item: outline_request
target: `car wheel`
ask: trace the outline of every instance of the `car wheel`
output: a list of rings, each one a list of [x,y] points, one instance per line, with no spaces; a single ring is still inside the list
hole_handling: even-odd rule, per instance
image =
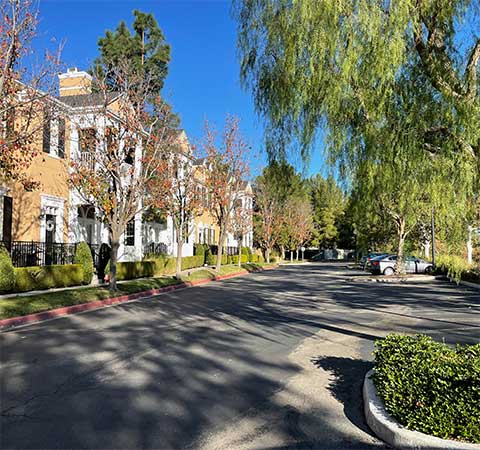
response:
[[[392,267],[388,267],[384,269],[383,274],[387,276],[393,275],[394,273],[394,269]]]
[[[432,274],[433,272],[433,266],[427,266],[425,269],[425,273],[428,274]]]

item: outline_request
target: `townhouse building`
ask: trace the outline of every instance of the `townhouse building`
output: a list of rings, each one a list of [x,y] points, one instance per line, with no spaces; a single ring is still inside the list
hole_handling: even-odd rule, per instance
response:
[[[208,169],[205,158],[198,158],[193,163],[196,168],[196,176],[199,186],[199,190],[204,200],[203,204],[204,208],[203,214],[195,218],[194,223],[194,235],[195,243],[206,244],[213,246],[218,246],[219,234],[219,228],[215,219],[209,209],[210,199],[207,190],[203,184],[204,176],[204,172]],[[244,181],[242,184],[242,189],[239,193],[238,197],[239,205],[242,209],[253,211],[253,192],[252,187],[249,181]],[[231,254],[237,254],[238,242],[234,235],[228,231],[226,242],[227,251]],[[243,237],[242,246],[253,249],[253,219],[248,230]]]
[[[102,257],[108,257],[109,233],[100,213],[82,197],[76,189],[70,186],[69,179],[73,161],[89,165],[95,165],[95,151],[91,148],[93,140],[88,138],[103,127],[113,126],[121,120],[119,114],[122,104],[118,95],[112,93],[107,99],[107,114],[103,116],[98,112],[105,111],[105,98],[92,91],[92,77],[86,72],[73,68],[59,75],[59,96],[43,100],[54,103],[54,113],[45,118],[34,143],[37,154],[27,170],[28,176],[39,185],[29,193],[18,183],[0,183],[0,238],[10,251],[14,265],[22,266],[72,263],[76,243],[84,241],[89,244],[97,264]],[[120,242],[119,261],[141,260],[146,254],[164,253],[176,256],[176,243],[172,217],[159,216],[150,211],[142,211],[129,223]],[[208,209],[208,196],[202,182],[203,160],[193,160],[188,138],[183,130],[177,136],[178,143],[186,159],[198,168],[199,191],[203,191],[206,212],[191,223],[189,236],[183,246],[182,254],[187,257],[194,254],[194,243],[205,243],[218,246],[218,228]],[[142,154],[142,140],[138,139],[126,162],[135,166],[141,164]],[[244,206],[252,207],[252,190],[249,183],[244,183],[241,198]],[[245,235],[243,245],[251,247],[254,235],[250,232]],[[226,244],[233,248],[237,246],[237,242],[230,233]]]

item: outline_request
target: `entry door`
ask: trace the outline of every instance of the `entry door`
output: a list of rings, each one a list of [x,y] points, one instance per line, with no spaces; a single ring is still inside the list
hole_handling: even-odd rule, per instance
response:
[[[45,242],[48,244],[55,243],[56,223],[55,216],[50,214],[46,214]]]
[[[53,243],[55,242],[56,228],[56,221],[55,215],[48,214],[46,215],[45,238],[45,264],[48,265],[55,264],[56,260],[55,256],[55,249]]]
[[[11,243],[12,239],[12,227],[13,205],[13,201],[12,197],[4,196],[3,199],[3,234],[2,239],[5,243],[8,249],[10,250]]]

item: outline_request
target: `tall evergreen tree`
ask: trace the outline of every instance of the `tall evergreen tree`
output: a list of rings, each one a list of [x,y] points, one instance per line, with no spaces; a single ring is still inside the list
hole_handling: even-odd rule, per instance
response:
[[[150,91],[155,95],[159,94],[164,84],[165,79],[168,73],[168,65],[170,61],[170,48],[153,14],[145,13],[138,10],[133,10],[134,21],[132,25],[133,34],[125,22],[121,21],[114,31],[107,30],[104,37],[99,39],[98,44],[100,55],[95,62],[95,70],[102,72],[107,76],[112,75],[110,82],[114,87],[119,81],[113,77],[114,69],[123,61],[130,61],[132,68],[148,81]]]

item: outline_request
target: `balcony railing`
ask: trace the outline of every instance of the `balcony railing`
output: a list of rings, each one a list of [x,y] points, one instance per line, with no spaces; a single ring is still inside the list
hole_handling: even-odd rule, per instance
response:
[[[164,243],[151,243],[146,245],[145,244],[143,251],[144,255],[164,255],[168,254],[168,249],[166,244]]]
[[[80,155],[80,164],[85,167],[91,170],[93,170],[95,166],[95,153],[90,152],[86,151],[88,152],[81,152]]]
[[[232,256],[238,254],[238,248],[236,247],[226,246],[228,247],[224,247],[224,254]],[[213,255],[217,255],[218,253],[218,245],[209,245],[210,251]]]

